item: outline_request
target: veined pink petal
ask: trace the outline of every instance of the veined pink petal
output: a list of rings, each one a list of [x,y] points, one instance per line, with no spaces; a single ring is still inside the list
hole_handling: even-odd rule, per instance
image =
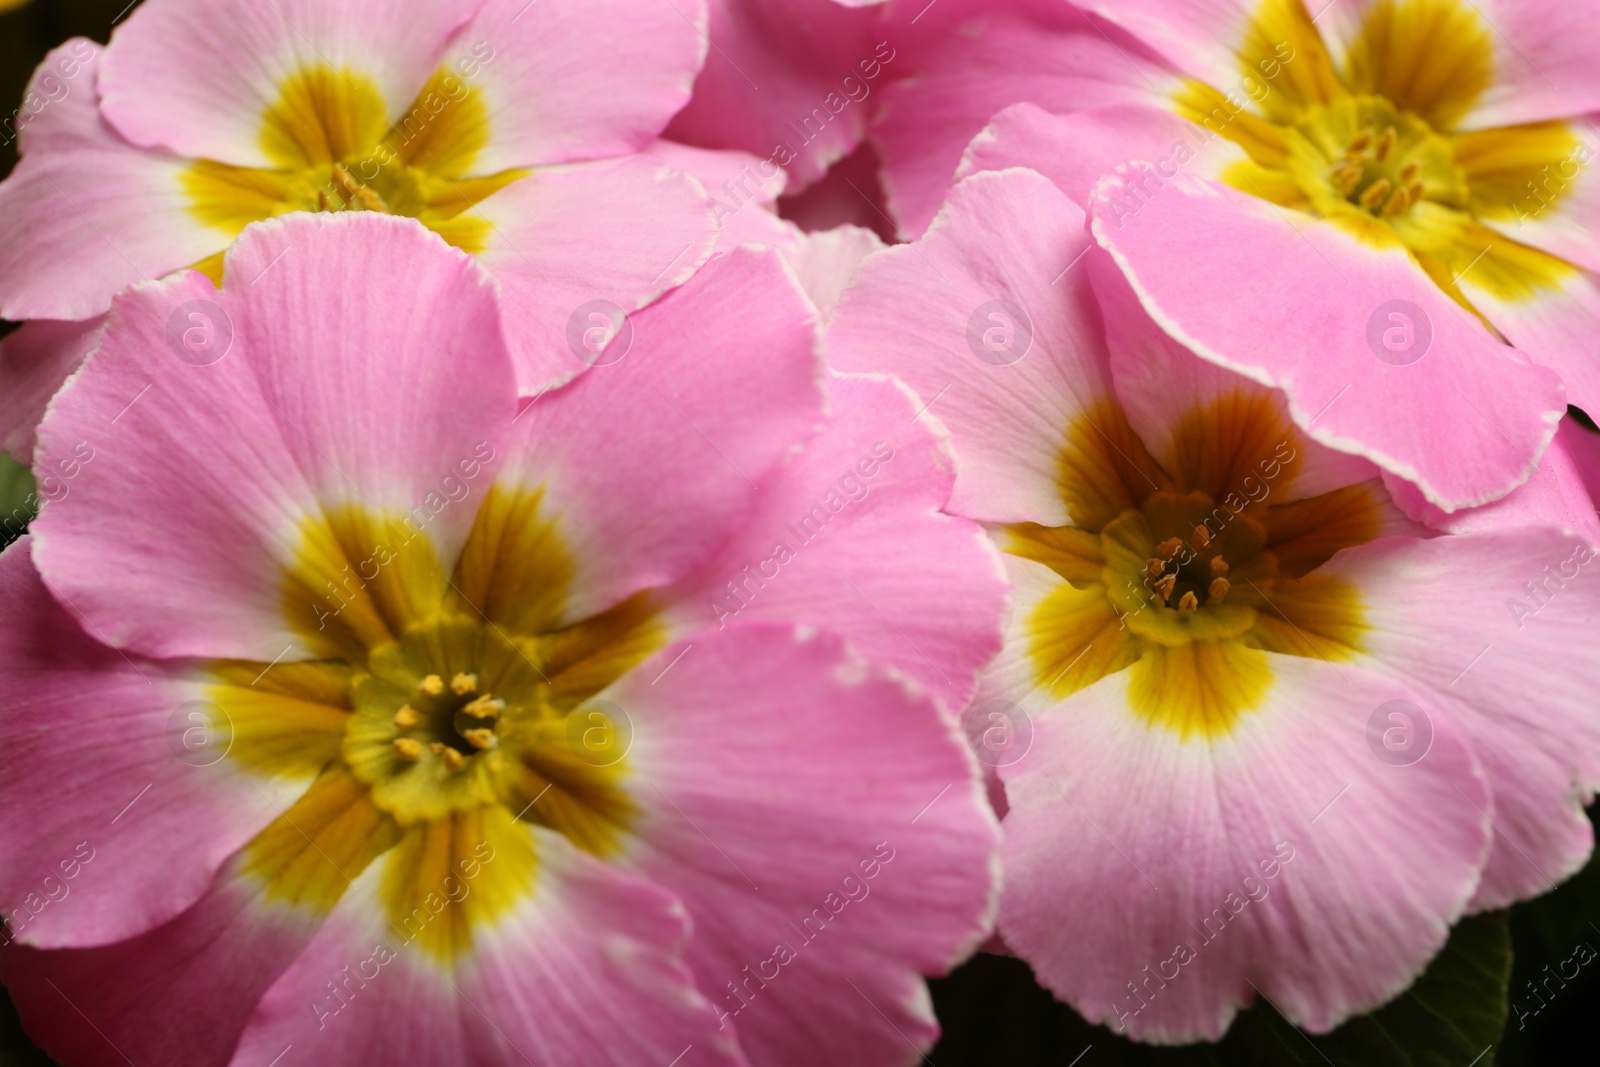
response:
[[[98,343],[106,321],[104,316],[81,322],[34,320],[0,340],[0,448],[25,463],[32,457],[37,428],[52,398]],[[55,473],[45,470],[46,478]]]
[[[1282,392],[1268,388],[1200,358],[1173,339],[1151,319],[1109,254],[1097,248],[1087,257],[1086,266],[1105,315],[1105,328],[1116,392],[1130,424],[1154,458],[1172,472],[1186,466],[1177,435],[1183,418],[1207,404],[1238,403],[1238,397],[1261,401],[1280,413],[1287,429],[1289,406]],[[1362,456],[1338,452],[1295,433],[1292,439],[1264,442],[1265,455],[1243,457],[1247,470],[1277,454],[1291,454],[1296,464],[1295,478],[1289,484],[1266,482],[1262,499],[1278,503],[1310,497],[1380,477],[1380,469]],[[1254,495],[1248,485],[1230,486],[1237,493]]]
[[[1474,891],[1488,843],[1490,794],[1468,745],[1443,714],[1434,716],[1431,748],[1424,760],[1398,767],[1376,758],[1366,738],[1369,715],[1390,700],[1422,700],[1422,690],[1355,667],[1269,654],[1273,680],[1270,707],[1245,714],[1224,739],[1189,739],[1133,716],[1127,705],[1128,671],[1107,678],[1033,719],[1033,746],[1024,759],[999,769],[1009,798],[1000,932],[1048,986],[1091,1019],[1140,1040],[1167,1043],[1219,1038],[1238,1010],[1263,996],[1295,1023],[1317,1033],[1384,1002],[1408,986],[1442,944]]]
[[[87,38],[73,37],[49,52],[35,70],[24,93],[22,104],[11,126],[16,134],[19,155],[26,155],[32,152],[104,147],[122,140],[103,123],[99,112],[97,83],[102,46]]]
[[[383,879],[395,852],[356,878],[310,944],[265,993],[230,1062],[238,1067],[267,1063],[290,1045],[309,1062],[352,1063],[369,1059],[447,1067],[465,1062],[541,1064],[551,1067],[628,1067],[641,1063],[668,1063],[691,1045],[704,1063],[738,1067],[744,1064],[704,997],[693,992],[693,977],[679,959],[687,925],[682,906],[670,894],[579,852],[560,834],[516,823],[536,855],[538,887],[477,939],[470,955],[448,966],[435,961],[385,918]],[[495,864],[514,863],[503,838],[479,879],[495,878]]]
[[[1536,363],[1559,374],[1570,402],[1586,410],[1600,410],[1600,362],[1595,359],[1592,344],[1600,318],[1600,275],[1587,271],[1575,272],[1564,279],[1556,289],[1542,289],[1521,299],[1509,299],[1478,283],[1470,269],[1457,282],[1474,306],[1514,345]]]
[[[666,650],[606,692],[635,723],[634,759],[648,807],[630,856],[639,869],[682,897],[694,924],[687,957],[700,985],[752,1063],[795,1065],[829,1062],[853,1065],[904,1062],[938,1033],[921,975],[946,972],[988,935],[998,831],[956,727],[926,697],[914,696],[844,652],[841,641],[826,635],[799,641],[788,628],[739,624]],[[751,720],[768,723],[772,732],[744,728]]]
[[[1385,480],[1392,498],[1413,517],[1431,528],[1457,533],[1464,533],[1532,526],[1552,526],[1578,533],[1600,547],[1600,517],[1595,513],[1600,501],[1600,436],[1569,418],[1563,421],[1554,440],[1541,458],[1535,475],[1506,497],[1484,506],[1446,514],[1426,502],[1412,484],[1388,475]]]
[[[1080,7],[1120,26],[1153,49],[1184,74],[1223,88],[1231,88],[1243,73],[1238,50],[1260,5],[1260,0],[1083,0]]]
[[[787,174],[773,162],[742,151],[702,149],[658,139],[642,154],[695,179],[705,189],[705,202],[719,226],[715,252],[726,253],[743,244],[755,243],[792,252],[801,240],[793,225],[778,217],[773,205],[787,182]]]
[[[800,234],[797,240],[798,247],[788,256],[804,289],[825,320],[829,319],[848,288],[855,281],[862,263],[867,257],[885,247],[881,239],[872,231],[858,226],[844,225],[832,229]]]
[[[509,168],[596,159],[635,152],[649,143],[684,104],[706,53],[704,0],[674,0],[671,4],[634,0],[487,0],[456,36],[445,59],[459,71],[463,62],[478,64],[468,85],[487,96],[491,140],[475,165],[488,174]]]
[[[27,99],[39,102],[22,127],[19,142],[24,157],[0,187],[0,216],[9,238],[0,245],[0,316],[15,320],[39,318],[83,321],[106,312],[113,294],[131,283],[158,277],[212,255],[225,246],[227,235],[200,222],[191,212],[180,179],[188,163],[173,156],[132,146],[101,120],[95,85],[104,50],[91,42],[75,38],[51,52],[36,73]]]
[[[446,492],[470,469],[479,475],[465,484],[473,497],[491,482],[496,450],[514,415],[514,389],[491,280],[481,268],[414,222],[366,213],[333,217],[301,215],[257,225],[231,249],[222,290],[192,271],[120,296],[100,350],[53,406],[39,434],[39,469],[76,472],[65,493],[48,507],[35,525],[35,558],[48,584],[72,602],[105,641],[153,655],[235,656],[265,661],[306,654],[284,617],[282,580],[306,519],[346,500],[402,514],[426,505],[428,536],[448,560],[472,524],[474,506],[445,506]]]
[[[673,169],[691,175],[704,186],[709,196],[725,200],[734,208],[745,201],[770,206],[783,193],[787,183],[787,174],[776,164],[754,153],[736,150],[717,150],[700,148],[666,139],[657,139],[641,152]]]
[[[514,183],[483,201],[473,211],[492,227],[478,258],[499,280],[506,334],[516,365],[519,394],[529,396],[567,380],[589,367],[570,342],[592,326],[581,309],[598,300],[630,313],[687,279],[710,255],[718,233],[712,212],[702,209],[702,195],[693,182],[643,156],[539,172]]]
[[[9,916],[8,935],[34,947],[89,947],[134,937],[171,920],[201,897],[225,859],[275,818],[309,783],[249,773],[219,752],[212,758],[183,759],[184,707],[202,707],[206,686],[187,665],[124,655],[94,640],[46,590],[29,560],[30,538],[24,537],[0,555],[0,611],[10,622],[0,639],[0,671],[7,679],[5,705],[0,711],[0,740],[13,762],[0,784],[0,801],[8,815],[0,824],[0,848],[7,860],[0,872],[0,908]]]
[[[159,1063],[176,1067],[211,1067],[227,1061],[263,993],[309,942],[319,924],[305,915],[264,901],[259,887],[229,865],[200,901],[169,923],[136,938],[101,947],[44,951],[19,946],[0,953],[0,972],[32,1038],[62,1064]],[[183,1017],[181,1026],[151,1024],[171,1012]]]
[[[709,51],[689,102],[667,128],[672,139],[706,148],[737,149],[775,160],[790,176],[790,191],[796,191],[820,177],[831,162],[848,154],[860,140],[875,105],[865,101],[890,78],[896,76],[894,46],[874,32],[875,10],[847,8],[831,0],[709,0]]]
[[[1316,440],[1338,450],[1359,454],[1419,485],[1429,500],[1446,509],[1475,506],[1504,495],[1530,475],[1535,458],[1550,440],[1565,405],[1555,376],[1491,337],[1478,320],[1443,294],[1402,248],[1376,249],[1322,221],[1286,215],[1282,209],[1224,186],[1183,175],[1163,178],[1153,168],[1131,167],[1097,186],[1092,209],[1095,237],[1111,252],[1148,312],[1173,336],[1206,359],[1286,392],[1296,423]],[[1402,363],[1383,357],[1378,343],[1396,320],[1412,331],[1410,345],[1429,344],[1420,357]],[[1426,417],[1418,417],[1421,397],[1428,398]],[[1312,307],[1305,302],[1316,294],[1328,294]],[[1287,317],[1267,309],[1296,308]],[[1397,308],[1402,319],[1385,318]]]
[[[1592,830],[1582,808],[1600,781],[1600,717],[1592,697],[1600,674],[1593,657],[1574,653],[1574,645],[1600,621],[1600,584],[1591,579],[1595,551],[1578,537],[1553,528],[1532,526],[1424,540],[1386,539],[1341,553],[1324,569],[1365,589],[1385,591],[1367,603],[1369,656],[1398,675],[1427,687],[1417,701],[1451,716],[1478,753],[1493,796],[1494,847],[1473,907],[1494,908],[1541,893],[1581,867],[1592,847]]]
[[[1071,5],[1044,0],[943,0],[932,6],[910,0],[893,6],[889,21],[897,42],[907,36],[905,72],[913,76],[885,89],[883,109],[875,118],[871,136],[884,158],[883,178],[892,212],[907,237],[920,235],[937,213],[969,142],[1005,107],[1022,102],[1061,113],[1133,102],[1161,103],[1176,81],[1158,58],[1115,26],[1093,21]]]
[[[774,469],[822,420],[821,360],[814,313],[776,252],[740,250],[709,262],[687,283],[618,328],[600,313],[595,329],[613,331],[610,341],[596,356],[598,366],[562,388],[543,395],[519,416],[500,481],[504,489],[543,490],[542,505],[577,552],[579,572],[563,618],[583,619],[643,589],[671,584],[712,553],[744,522],[762,485],[777,476]]]
[[[866,261],[828,329],[830,362],[841,371],[892,373],[906,382],[951,434],[957,467],[951,511],[984,521],[1063,524],[1068,519],[1057,481],[1060,452],[1070,420],[1111,391],[1099,316],[1080,261],[1092,246],[1080,209],[1042,175],[1020,169],[972,176],[955,189],[930,231],[913,245],[892,247]]]
[[[260,143],[264,113],[279,99],[285,79],[320,66],[341,77],[363,79],[375,85],[390,122],[403,116],[438,64],[450,35],[468,21],[483,0],[362,0],[334,5],[321,0],[277,0],[264,6],[244,0],[162,0],[141,6],[118,27],[106,52],[99,83],[105,119],[134,144],[242,166],[277,166]]]
[[[904,387],[884,377],[834,374],[830,378],[831,418],[827,427],[762,489],[755,511],[740,531],[674,595],[680,633],[755,619],[805,624],[839,634],[872,663],[898,669],[954,709],[966,705],[977,669],[999,648],[998,624],[1006,593],[994,551],[977,524],[940,513],[953,483],[946,443],[928,421],[917,419],[918,404]]]
[[[1118,105],[1065,115],[1056,115],[1029,103],[1020,103],[1001,110],[967,148],[956,174],[957,182],[973,173],[1023,166],[1042,172],[1079,205],[1087,208],[1091,191],[1101,178],[1129,160],[1141,160],[1170,175],[1182,171],[1204,177],[1216,177],[1227,164],[1246,157],[1235,145],[1167,111],[1139,104]]]

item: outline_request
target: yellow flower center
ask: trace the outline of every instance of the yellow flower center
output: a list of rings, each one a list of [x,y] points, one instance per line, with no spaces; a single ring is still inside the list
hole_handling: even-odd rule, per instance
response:
[[[1286,132],[1289,149],[1289,169],[1318,212],[1328,218],[1353,209],[1377,219],[1391,219],[1408,213],[1413,206],[1427,199],[1460,210],[1467,206],[1470,194],[1466,177],[1456,164],[1449,143],[1413,113],[1398,111],[1381,96],[1341,99],[1330,106],[1308,109],[1297,123]]]
[[[317,64],[283,79],[278,96],[261,118],[260,145],[272,168],[238,167],[204,159],[196,161],[182,177],[192,214],[230,241],[250,223],[294,211],[368,210],[417,218],[452,244],[472,253],[482,251],[491,228],[486,220],[467,212],[483,199],[531,172],[515,169],[482,176],[475,172],[475,161],[489,142],[489,111],[469,81],[444,67],[435,73],[403,116],[391,124],[387,103],[373,80],[357,72]],[[220,280],[221,252],[197,266]]]
[[[1177,113],[1242,147],[1248,158],[1225,168],[1221,179],[1241,191],[1327,220],[1375,247],[1404,247],[1448,296],[1477,313],[1461,284],[1470,284],[1501,301],[1529,300],[1560,288],[1579,268],[1497,230],[1550,219],[1593,157],[1566,123],[1554,122],[1467,132],[1458,126],[1494,82],[1494,32],[1468,0],[1378,0],[1369,6],[1341,66],[1335,63],[1300,0],[1263,0],[1237,48],[1242,77],[1237,86],[1219,87],[1188,81],[1173,98]]]
[[[1309,498],[1291,499],[1305,444],[1267,397],[1236,394],[1193,409],[1174,428],[1166,467],[1153,458],[1114,401],[1101,404],[1070,426],[1061,461],[1061,489],[1073,526],[1013,525],[997,535],[1003,550],[1045,565],[1064,580],[1031,607],[1023,621],[1036,685],[1058,701],[1108,675],[1127,669],[1129,703],[1140,716],[1185,738],[1220,736],[1265,699],[1273,682],[1268,652],[1332,659],[1346,659],[1360,650],[1365,612],[1353,587],[1316,570],[1340,549],[1369,540],[1382,529],[1383,497],[1376,485],[1350,487]]]
[[[664,644],[665,634],[648,593],[573,625],[559,620],[577,571],[571,551],[541,507],[541,494],[490,489],[458,559],[447,567],[417,514],[387,515],[352,506],[330,508],[304,522],[295,562],[283,579],[283,609],[316,659],[281,664],[216,664],[210,698],[232,724],[230,757],[263,772],[314,779],[305,795],[244,849],[244,872],[260,882],[270,900],[325,914],[367,864],[385,862],[382,896],[392,930],[440,962],[467,952],[489,924],[533,891],[539,859],[526,824],[546,827],[597,857],[615,856],[637,814],[628,755],[632,727],[625,712],[596,695]]]

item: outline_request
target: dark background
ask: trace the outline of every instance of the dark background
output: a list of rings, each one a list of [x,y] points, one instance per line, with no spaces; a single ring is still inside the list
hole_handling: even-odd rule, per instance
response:
[[[1222,1047],[1191,1054],[1133,1046],[1102,1028],[1090,1026],[1036,984],[1027,965],[1016,959],[981,954],[949,977],[932,982],[933,999],[946,1035],[923,1062],[943,1067],[1112,1067],[1120,1065],[1211,1063],[1242,1067],[1323,1062],[1286,1054],[1281,1044],[1267,1039],[1257,1011],[1244,1014]],[[50,48],[78,34],[105,43],[114,25],[132,6],[125,0],[36,0],[0,16],[0,114],[9,115],[20,103],[31,72]],[[1502,1038],[1475,1067],[1538,1067],[1600,1063],[1600,1041],[1593,1021],[1600,1017],[1600,963],[1588,965],[1550,1006],[1520,1030],[1514,1012]],[[1569,957],[1576,943],[1585,942],[1600,950],[1600,864],[1594,864],[1552,894],[1513,910],[1510,920],[1513,950],[1511,996],[1544,968]],[[8,999],[0,991],[0,1067],[47,1067],[52,1062],[25,1039]],[[1468,1067],[1418,1055],[1391,1061],[1398,1065]],[[16,161],[14,140],[0,146],[0,175],[7,174]],[[0,497],[21,496],[11,472],[0,470]],[[0,322],[0,334],[12,328]]]

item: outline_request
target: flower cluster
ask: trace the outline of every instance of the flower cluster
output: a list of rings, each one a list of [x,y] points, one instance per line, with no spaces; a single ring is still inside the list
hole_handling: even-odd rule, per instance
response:
[[[1056,997],[1135,1041],[1216,1041],[1257,997],[1314,1034],[1392,1000],[1424,970],[1462,917],[1538,896],[1584,865],[1594,844],[1584,809],[1600,782],[1600,662],[1578,651],[1600,625],[1600,439],[1567,404],[1600,413],[1600,380],[1585,342],[1600,322],[1600,201],[1587,115],[1600,109],[1594,21],[1543,2],[1195,0],[888,0],[144,0],[102,44],[75,38],[45,57],[15,117],[20,163],[0,185],[0,315],[21,324],[0,341],[0,447],[34,468],[41,514],[1,556],[0,973],[31,1036],[63,1064],[894,1065],[922,1055],[939,1036],[926,985],[983,946],[1020,955]]]

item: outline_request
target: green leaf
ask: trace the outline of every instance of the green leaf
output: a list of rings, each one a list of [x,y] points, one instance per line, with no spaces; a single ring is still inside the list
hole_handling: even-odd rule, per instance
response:
[[[37,505],[34,480],[27,467],[13,460],[6,453],[0,452],[0,548],[19,537],[36,513]]]

